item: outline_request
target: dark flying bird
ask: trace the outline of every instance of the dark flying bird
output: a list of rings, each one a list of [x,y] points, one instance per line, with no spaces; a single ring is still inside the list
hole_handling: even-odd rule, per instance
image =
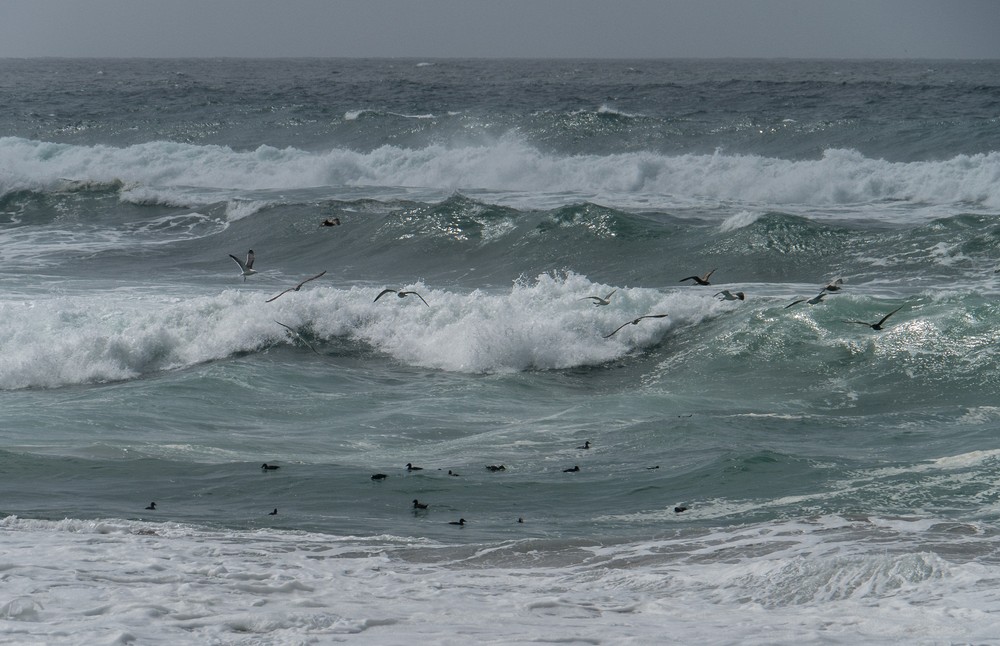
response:
[[[293,291],[299,291],[303,285],[324,275],[327,272],[325,271],[301,282],[294,287],[287,289],[283,291],[277,295],[265,301],[269,303],[275,300],[286,293]]]
[[[420,294],[415,291],[404,291],[387,288],[380,292],[376,297],[373,302],[375,302],[381,298],[384,295],[388,293],[396,293],[399,298],[403,298],[409,295],[417,295],[420,300],[424,302],[425,305],[430,306],[426,301]]]
[[[660,314],[656,315],[647,315],[639,317],[631,321],[625,323],[620,326],[609,334],[602,338],[609,338],[615,334],[620,330],[628,325],[636,325],[642,320],[648,318],[660,318],[667,317],[669,314]]]
[[[255,257],[253,250],[252,249],[248,251],[246,262],[242,261],[234,255],[230,254],[229,255],[240,267],[244,282],[248,276],[257,273],[253,268]]]
[[[841,278],[837,278],[836,280],[832,281],[826,285],[823,289],[825,291],[832,292],[839,291],[842,287],[844,280]]]
[[[604,297],[596,296],[592,296],[584,297],[578,300],[593,300],[595,306],[604,306],[609,305],[611,296],[618,290],[614,290]]]
[[[694,280],[696,284],[705,286],[710,285],[709,279],[716,269],[714,269],[701,276],[690,276],[682,279],[678,282],[683,282],[689,280]]]
[[[296,330],[289,326],[276,320],[275,321],[276,323],[287,329],[290,335],[302,343],[315,353],[319,354],[314,347],[299,334]]]
[[[821,291],[818,295],[808,299],[804,298],[800,298],[785,306],[785,310],[786,309],[803,302],[813,305],[820,303],[827,294],[825,291]]]
[[[717,297],[721,296],[720,300],[732,301],[733,300],[738,300],[742,301],[745,300],[745,293],[741,291],[733,293],[728,290],[723,290],[714,295]]]
[[[843,322],[847,323],[855,323],[865,325],[874,330],[882,330],[886,320],[905,306],[904,304],[889,313],[876,323],[868,323],[870,322],[852,320]]]

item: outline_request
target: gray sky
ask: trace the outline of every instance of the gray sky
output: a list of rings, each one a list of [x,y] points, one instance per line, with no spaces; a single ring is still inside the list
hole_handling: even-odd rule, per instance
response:
[[[1000,58],[1000,0],[0,0],[0,57],[274,57],[297,56],[332,57],[654,57],[929,58]]]

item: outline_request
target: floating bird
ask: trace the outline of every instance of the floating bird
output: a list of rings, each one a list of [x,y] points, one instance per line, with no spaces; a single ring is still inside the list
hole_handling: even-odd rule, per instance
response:
[[[655,470],[660,468],[659,465],[654,466],[646,467],[647,470]]]
[[[266,463],[261,464],[261,469],[265,471],[276,470],[280,468],[280,466],[274,465],[270,465]]]
[[[429,506],[425,503],[421,503],[416,499],[415,499],[411,502],[413,502],[413,509],[418,510],[426,510]]]
[[[381,292],[376,297],[373,302],[375,302],[381,298],[384,295],[388,293],[396,293],[399,298],[403,298],[409,295],[417,295],[420,300],[424,302],[425,305],[430,306],[426,301],[420,294],[415,291],[404,291],[387,288]]]
[[[265,301],[269,303],[275,300],[286,293],[293,291],[299,291],[303,285],[324,275],[327,272],[325,271],[301,282],[294,287],[287,289],[283,291],[277,295]]]
[[[296,331],[296,330],[289,326],[276,320],[275,321],[276,323],[287,329],[290,335],[302,343],[315,353],[319,354],[317,350]]]
[[[648,318],[660,318],[667,317],[669,314],[660,314],[656,315],[647,315],[639,317],[631,321],[624,323],[609,334],[602,338],[609,338],[615,334],[620,330],[628,325],[636,325],[642,320]]]
[[[886,315],[876,323],[870,323],[863,321],[858,321],[854,320],[848,321],[843,321],[846,323],[855,323],[865,325],[876,331],[883,330],[883,325],[886,320],[905,306],[904,304]]]
[[[421,467],[414,466],[410,463],[406,464],[407,471],[416,471],[423,470],[423,468]]]
[[[156,504],[155,502],[151,502],[147,507],[144,508],[147,510],[155,510],[156,508]]]
[[[808,299],[804,298],[800,298],[785,306],[785,310],[786,309],[803,302],[813,305],[820,303],[827,294],[825,291],[821,291],[818,295]]]
[[[268,516],[269,515],[277,515],[278,511],[276,507],[273,511],[269,512]]]
[[[674,512],[677,513],[681,513],[687,510],[689,508],[685,506],[675,506],[674,508]]]
[[[696,284],[704,286],[710,285],[709,279],[716,269],[714,269],[701,276],[690,276],[682,279],[678,282],[683,282],[689,280],[694,280]]]
[[[519,517],[517,521],[519,523],[523,524],[524,522],[523,517]]]
[[[333,218],[328,218],[324,220],[320,225],[328,227],[334,226],[338,226],[341,224],[338,216]]]
[[[584,297],[578,300],[593,300],[595,306],[604,306],[609,305],[611,296],[618,290],[614,290],[604,297],[596,296],[592,296]]]
[[[505,471],[505,467],[502,463],[501,465],[487,465],[486,468],[487,470],[492,472]]]
[[[252,268],[255,258],[253,250],[252,249],[248,251],[246,262],[244,262],[235,256],[231,254],[228,255],[240,266],[241,272],[245,282],[247,277],[258,272]]]
[[[741,291],[733,293],[728,290],[723,290],[714,295],[717,297],[721,296],[720,300],[730,301],[735,300],[745,301],[745,293]]]
[[[586,440],[584,444],[576,448],[580,449],[590,449],[591,445],[590,441],[588,440],[587,441]]]
[[[463,525],[467,523],[464,518],[461,518],[457,521],[451,521],[448,523],[452,525],[465,526]]]
[[[563,472],[570,473],[574,472],[578,472],[580,471],[580,467],[578,465],[571,468],[564,469]]]
[[[380,481],[385,479],[389,476],[383,473],[377,473],[370,476],[373,481]]]
[[[456,473],[451,470],[449,470],[448,473],[449,476],[458,477],[460,477],[460,474]]]

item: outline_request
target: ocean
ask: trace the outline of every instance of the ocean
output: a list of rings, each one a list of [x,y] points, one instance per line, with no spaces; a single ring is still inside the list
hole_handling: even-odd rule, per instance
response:
[[[1000,217],[1000,61],[589,60],[4,60],[0,64],[0,642],[14,644],[523,644],[1000,644]],[[240,264],[252,249],[254,274],[242,276]]]

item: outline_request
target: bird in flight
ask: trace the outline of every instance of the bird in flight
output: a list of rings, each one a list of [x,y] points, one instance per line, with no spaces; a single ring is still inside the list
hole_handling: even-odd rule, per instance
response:
[[[823,289],[823,291],[833,292],[841,289],[844,281],[842,278],[838,278],[826,285]]]
[[[858,321],[854,320],[850,321],[843,321],[846,323],[853,323],[865,325],[876,331],[883,330],[883,325],[889,317],[903,308],[905,304],[887,314],[876,323],[871,323],[863,321]]]
[[[717,297],[721,296],[720,300],[730,301],[734,300],[738,300],[742,301],[745,300],[745,293],[741,291],[733,293],[728,290],[723,290],[714,295]]]
[[[696,284],[705,286],[710,284],[709,279],[716,269],[712,269],[712,270],[701,276],[690,276],[682,279],[678,282],[683,282],[689,280],[694,280]]]
[[[409,295],[415,295],[423,301],[425,305],[429,305],[426,301],[420,294],[415,291],[404,291],[387,288],[380,292],[376,297],[373,302],[377,301],[383,296],[388,293],[396,293],[399,298],[403,298]]]
[[[827,294],[827,291],[822,291],[817,295],[808,299],[804,298],[800,298],[785,306],[785,310],[786,309],[803,302],[813,305],[820,303]]]
[[[596,296],[592,296],[584,297],[578,300],[586,300],[590,299],[594,301],[594,306],[604,306],[609,305],[611,296],[618,290],[614,290],[604,297]]]
[[[246,281],[246,278],[251,275],[257,273],[253,268],[255,257],[253,250],[252,249],[248,251],[247,257],[245,262],[230,253],[229,256],[239,265],[244,281]]]
[[[275,321],[276,323],[287,329],[290,335],[302,343],[316,354],[319,354],[314,347],[299,334],[296,330],[289,326],[276,320]]]
[[[609,338],[628,325],[636,325],[642,320],[648,318],[662,318],[668,316],[668,314],[658,314],[656,315],[649,315],[641,316],[631,321],[626,322],[617,328],[609,334],[602,338]]]
[[[269,303],[275,300],[286,293],[293,291],[299,291],[303,285],[324,275],[327,271],[323,271],[323,272],[305,280],[300,283],[294,287],[286,289],[277,295],[265,301]]]

